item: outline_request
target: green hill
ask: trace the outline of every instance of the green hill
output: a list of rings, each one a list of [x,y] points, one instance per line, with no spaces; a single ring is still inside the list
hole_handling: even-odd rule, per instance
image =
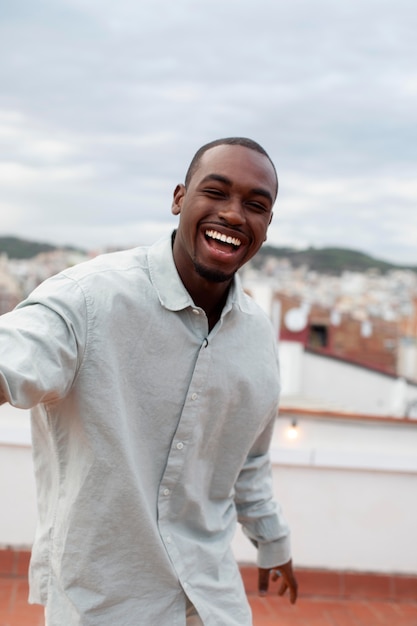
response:
[[[46,243],[36,242],[23,239],[11,236],[6,236],[4,237],[0,237],[0,254],[6,253],[9,259],[30,259],[43,252],[50,252],[58,249],[75,250],[75,248],[68,246],[58,246]]]
[[[346,270],[361,272],[373,269],[378,270],[382,273],[397,269],[407,269],[417,272],[417,266],[407,266],[391,263],[377,259],[360,251],[349,249],[333,247],[323,248],[316,248],[312,247],[302,250],[286,247],[276,247],[269,245],[264,245],[252,261],[254,267],[261,269],[268,258],[288,259],[293,267],[299,267],[305,265],[318,272],[337,275]],[[30,241],[16,237],[9,236],[0,238],[0,254],[5,253],[12,259],[29,259],[43,252],[48,252],[59,249],[84,251],[68,246],[63,247],[47,243]]]
[[[311,269],[321,273],[333,274],[337,275],[344,271],[353,271],[362,272],[373,269],[379,270],[382,274],[392,270],[405,269],[417,271],[417,266],[401,265],[380,260],[364,253],[356,250],[335,247],[321,248],[310,247],[303,250],[298,250],[286,247],[277,247],[266,245],[261,248],[253,262],[256,267],[261,268],[266,260],[271,257],[281,259],[288,259],[293,267],[299,267],[305,265]]]

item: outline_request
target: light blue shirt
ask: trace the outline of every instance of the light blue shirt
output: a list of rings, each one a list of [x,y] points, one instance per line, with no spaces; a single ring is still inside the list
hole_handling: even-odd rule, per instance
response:
[[[275,342],[268,318],[243,291],[237,276],[218,324],[209,332],[205,311],[195,306],[176,272],[169,238],[152,246],[102,256],[68,270],[46,281],[15,311],[0,317],[0,383],[10,404],[20,407],[33,407],[32,426],[39,520],[30,569],[31,601],[47,605],[48,626],[185,626],[185,596],[194,604],[205,626],[249,626],[253,621],[230,545],[238,519],[249,538],[258,545],[259,566],[272,567],[290,559],[289,530],[272,495],[271,469],[268,451],[278,405],[279,375]]]

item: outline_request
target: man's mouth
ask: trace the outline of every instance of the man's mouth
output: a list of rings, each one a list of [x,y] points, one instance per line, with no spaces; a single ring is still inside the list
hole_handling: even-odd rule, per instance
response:
[[[240,247],[242,243],[240,239],[236,237],[228,236],[215,230],[211,229],[205,231],[206,238],[221,242],[221,243],[229,245],[236,249]]]

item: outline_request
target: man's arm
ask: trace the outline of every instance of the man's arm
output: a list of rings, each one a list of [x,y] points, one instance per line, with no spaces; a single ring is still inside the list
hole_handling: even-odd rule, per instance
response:
[[[259,590],[262,595],[268,591],[270,576],[274,582],[281,575],[282,579],[279,591],[280,595],[284,594],[288,588],[290,595],[290,602],[295,603],[297,596],[297,583],[292,567],[289,528],[282,514],[279,504],[275,501],[273,493],[272,472],[269,454],[269,446],[275,422],[275,415],[256,441],[241,471],[235,486],[235,502],[239,521],[245,534],[258,549]]]
[[[63,275],[57,275],[41,285],[24,301],[15,310],[0,316],[0,404],[7,402],[18,408],[28,409],[40,403],[54,401],[65,396],[73,382],[84,350],[86,333],[84,295],[76,283],[68,279]]]

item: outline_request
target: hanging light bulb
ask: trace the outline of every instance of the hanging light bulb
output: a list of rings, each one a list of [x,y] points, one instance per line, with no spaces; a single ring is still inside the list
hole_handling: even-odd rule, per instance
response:
[[[297,422],[294,418],[294,420],[292,420],[291,425],[287,428],[286,435],[288,439],[293,440],[297,439],[299,435],[299,431],[298,429]]]

